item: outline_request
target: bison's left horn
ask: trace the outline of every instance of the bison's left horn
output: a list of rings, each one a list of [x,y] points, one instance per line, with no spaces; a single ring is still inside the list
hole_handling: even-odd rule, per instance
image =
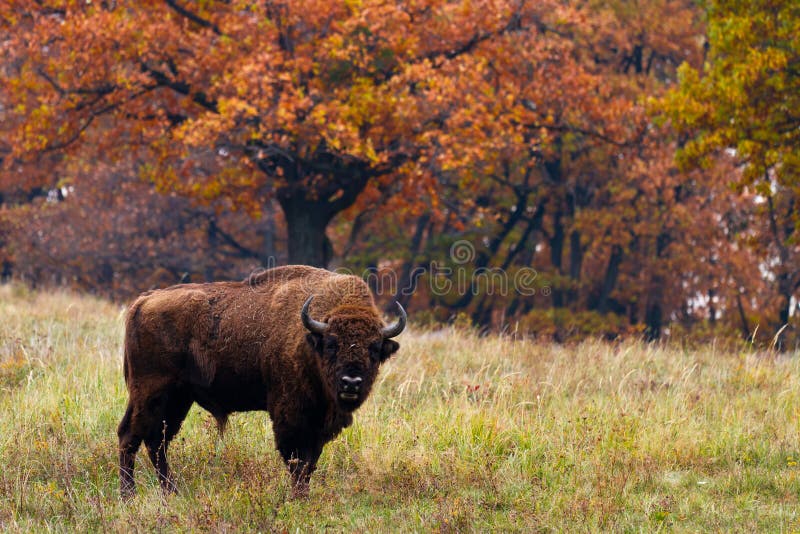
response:
[[[383,338],[391,338],[396,336],[400,334],[404,329],[406,325],[407,315],[404,309],[400,303],[396,302],[399,314],[398,320],[394,323],[383,328],[381,331]]]
[[[301,317],[303,324],[311,333],[322,334],[328,329],[328,324],[320,321],[315,320],[309,316],[309,305],[314,297],[313,295],[308,297],[303,306],[301,312]]]

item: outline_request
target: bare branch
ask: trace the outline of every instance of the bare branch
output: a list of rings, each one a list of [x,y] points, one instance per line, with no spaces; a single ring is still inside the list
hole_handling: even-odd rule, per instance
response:
[[[239,253],[240,257],[257,259],[260,257],[258,253],[242,245],[232,236],[220,228],[220,227],[213,218],[209,222],[209,224],[214,233],[222,238],[224,242]]]

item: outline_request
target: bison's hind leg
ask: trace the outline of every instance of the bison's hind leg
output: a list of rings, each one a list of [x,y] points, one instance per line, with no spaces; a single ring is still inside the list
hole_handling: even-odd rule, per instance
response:
[[[167,451],[169,444],[178,432],[193,402],[191,392],[184,388],[175,388],[163,394],[152,404],[154,420],[160,422],[159,426],[155,428],[151,426],[144,439],[148,452],[149,457],[157,472],[160,484],[165,493],[174,493],[177,489],[167,459]]]
[[[120,487],[121,497],[124,499],[130,499],[135,493],[134,468],[136,454],[141,444],[142,438],[132,431],[132,424],[131,426],[133,408],[130,402],[129,402],[124,415],[118,427],[119,447],[119,467]]]
[[[175,486],[168,465],[166,455],[168,445],[177,433],[193,401],[190,393],[186,388],[174,387],[150,392],[143,394],[141,389],[137,390],[137,395],[129,398],[128,406],[118,429],[120,465],[120,489],[122,497],[127,499],[135,494],[134,470],[136,454],[143,440],[147,447],[150,459],[157,471],[161,487],[167,492],[175,491]]]

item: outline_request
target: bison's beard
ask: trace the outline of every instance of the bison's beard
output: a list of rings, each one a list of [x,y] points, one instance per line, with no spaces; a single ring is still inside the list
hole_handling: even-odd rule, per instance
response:
[[[363,402],[366,395],[363,393],[341,392],[337,393],[338,406],[344,411],[351,412],[358,408]]]

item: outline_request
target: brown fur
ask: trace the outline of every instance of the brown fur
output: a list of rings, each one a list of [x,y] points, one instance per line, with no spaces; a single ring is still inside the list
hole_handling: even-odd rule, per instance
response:
[[[124,372],[129,398],[126,411],[118,429],[120,457],[120,482],[123,496],[131,496],[135,490],[133,471],[135,454],[143,440],[165,491],[175,490],[166,457],[168,447],[194,401],[213,414],[222,430],[230,412],[266,409],[272,419],[276,445],[292,473],[295,494],[305,494],[323,446],[352,422],[352,413],[367,397],[381,363],[399,348],[397,342],[382,338],[380,331],[383,325],[367,285],[358,278],[304,266],[286,266],[251,275],[246,281],[180,285],[144,293],[130,307],[126,321]],[[299,312],[308,296],[314,295],[309,315],[330,325],[325,335],[311,334],[302,324]],[[344,375],[362,377],[357,400],[344,400],[338,390]]]

